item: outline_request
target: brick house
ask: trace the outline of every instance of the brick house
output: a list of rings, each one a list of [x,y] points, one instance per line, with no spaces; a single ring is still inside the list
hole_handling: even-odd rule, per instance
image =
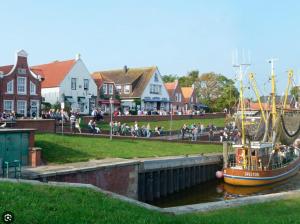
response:
[[[181,88],[182,90],[184,101],[184,105],[186,113],[189,110],[193,110],[196,104],[197,106],[198,102],[198,101],[197,97],[196,92],[193,86],[191,87],[183,87]]]
[[[92,78],[93,78],[97,86],[97,105],[102,111],[106,112],[110,112],[110,101],[111,97],[113,101],[113,106],[114,110],[118,109],[120,106],[120,98],[119,93],[116,88],[114,81],[104,76],[100,73],[96,72],[92,74]]]
[[[16,55],[16,60],[14,65],[8,65],[0,67],[0,112],[4,112],[9,113],[13,111],[18,115],[24,117],[35,117],[40,115],[41,101],[41,88],[42,76],[36,71],[28,66],[27,58],[28,54],[23,50],[19,50]]]
[[[172,104],[173,112],[183,112],[184,108],[183,96],[181,88],[178,82],[178,80],[173,81],[175,82],[165,83],[165,86],[169,94],[170,98],[170,107]]]

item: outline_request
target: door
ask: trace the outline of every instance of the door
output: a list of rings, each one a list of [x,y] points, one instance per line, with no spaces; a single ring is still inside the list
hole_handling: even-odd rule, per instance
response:
[[[13,162],[11,161],[17,160],[21,160],[21,152],[20,148],[21,144],[21,137],[22,133],[8,133],[6,134],[5,135],[5,150],[4,161]]]
[[[157,102],[157,110],[160,110],[161,106],[161,102]]]
[[[33,117],[38,117],[39,115],[39,101],[37,100],[31,100],[30,103],[30,116]]]

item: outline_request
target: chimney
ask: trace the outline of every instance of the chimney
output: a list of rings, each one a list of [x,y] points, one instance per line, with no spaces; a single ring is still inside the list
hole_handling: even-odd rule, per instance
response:
[[[80,59],[81,57],[80,53],[77,53],[75,57],[75,59],[76,61]]]
[[[124,73],[127,73],[128,72],[128,68],[127,65],[124,65]]]

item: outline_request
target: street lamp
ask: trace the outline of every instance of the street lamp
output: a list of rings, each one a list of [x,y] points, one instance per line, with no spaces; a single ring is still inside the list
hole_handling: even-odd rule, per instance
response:
[[[170,103],[170,130],[169,137],[171,141],[172,129],[172,109],[173,111],[172,103]]]
[[[110,140],[112,140],[112,130],[113,126],[112,119],[112,113],[113,115],[112,111],[112,107],[113,101],[112,96],[109,101],[110,105]]]

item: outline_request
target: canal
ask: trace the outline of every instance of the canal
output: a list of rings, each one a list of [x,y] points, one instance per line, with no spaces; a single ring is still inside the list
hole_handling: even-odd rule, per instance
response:
[[[159,199],[153,200],[150,204],[160,207],[170,207],[201,203],[228,200],[240,197],[255,195],[260,195],[274,193],[282,192],[292,190],[300,189],[300,171],[298,174],[284,181],[280,182],[270,185],[255,187],[240,187],[226,184],[220,180],[214,180],[204,183],[195,186],[190,188]]]

